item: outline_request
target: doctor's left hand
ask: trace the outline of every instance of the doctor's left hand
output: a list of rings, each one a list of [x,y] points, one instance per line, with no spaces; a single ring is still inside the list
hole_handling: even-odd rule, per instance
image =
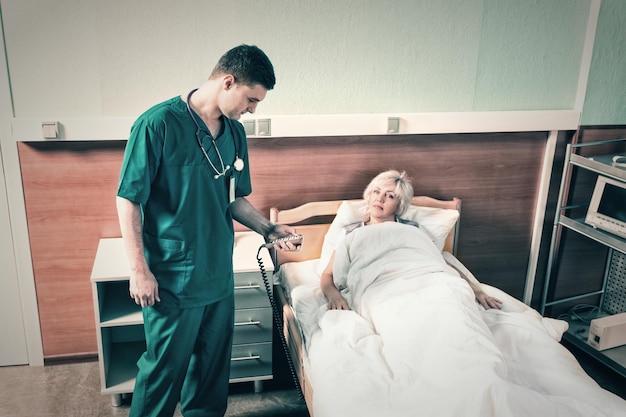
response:
[[[130,297],[134,299],[135,303],[142,307],[151,306],[160,301],[158,286],[158,282],[150,270],[146,269],[147,270],[134,273],[131,273],[129,287]]]

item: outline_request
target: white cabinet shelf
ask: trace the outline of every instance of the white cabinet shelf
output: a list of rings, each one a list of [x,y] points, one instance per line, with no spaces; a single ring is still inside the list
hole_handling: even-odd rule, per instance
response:
[[[101,393],[105,394],[125,394],[133,391],[137,371],[136,362],[137,360],[145,350],[145,341],[137,341],[133,342],[111,343],[109,347],[110,351],[106,377],[106,386]]]
[[[142,324],[143,320],[140,308],[129,295],[128,284],[128,280],[119,281],[99,282],[95,283],[96,288],[98,295],[103,298],[99,301],[100,309],[100,326],[107,327]]]
[[[101,388],[102,395],[112,395],[112,403],[116,406],[121,404],[122,395],[133,393],[137,368],[136,363],[146,348],[141,308],[130,298],[128,289],[130,270],[122,238],[100,239],[91,277],[98,347]],[[233,257],[235,288],[235,327],[231,360],[230,382],[255,381],[255,391],[260,391],[264,380],[272,379],[272,358],[273,318],[272,311],[256,258],[258,249],[263,242],[262,237],[253,232],[235,233]],[[269,253],[265,250],[260,253],[266,270],[270,278],[274,268]]]

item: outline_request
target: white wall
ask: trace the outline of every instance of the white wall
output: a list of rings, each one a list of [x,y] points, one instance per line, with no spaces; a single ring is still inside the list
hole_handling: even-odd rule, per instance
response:
[[[13,365],[27,363],[33,365],[43,365],[43,351],[29,243],[19,163],[16,145],[12,137],[11,123],[13,116],[9,77],[6,63],[1,63],[0,68],[0,281],[0,311],[0,332],[3,336],[0,352],[0,363],[4,365]],[[5,56],[3,32],[0,31],[0,56]]]
[[[0,366],[8,365],[25,364],[29,363],[26,339],[22,317],[22,307],[17,274],[10,221],[2,160],[2,151],[0,147],[0,318],[0,333],[2,337],[0,341]]]

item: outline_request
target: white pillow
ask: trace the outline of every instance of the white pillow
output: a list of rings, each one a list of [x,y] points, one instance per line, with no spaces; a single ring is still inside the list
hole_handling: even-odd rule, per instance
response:
[[[410,220],[419,224],[421,228],[429,234],[439,250],[443,250],[446,238],[454,226],[459,217],[459,210],[416,206],[411,206],[400,218]],[[345,233],[345,226],[361,221],[366,221],[368,217],[366,212],[367,204],[363,199],[358,201],[343,201],[338,209],[337,214],[330,226],[323,243],[318,269],[318,273],[321,274],[328,264],[337,244]]]
[[[459,218],[459,211],[454,209],[447,209],[430,207],[416,206],[411,206],[401,217],[402,219],[411,220],[418,223],[420,227],[429,234],[440,251],[443,251],[446,239]]]

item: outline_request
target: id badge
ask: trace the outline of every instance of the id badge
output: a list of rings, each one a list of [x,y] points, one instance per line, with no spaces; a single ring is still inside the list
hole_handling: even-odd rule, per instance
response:
[[[229,201],[230,203],[234,202],[235,198],[235,178],[234,176],[230,176],[229,183]]]

